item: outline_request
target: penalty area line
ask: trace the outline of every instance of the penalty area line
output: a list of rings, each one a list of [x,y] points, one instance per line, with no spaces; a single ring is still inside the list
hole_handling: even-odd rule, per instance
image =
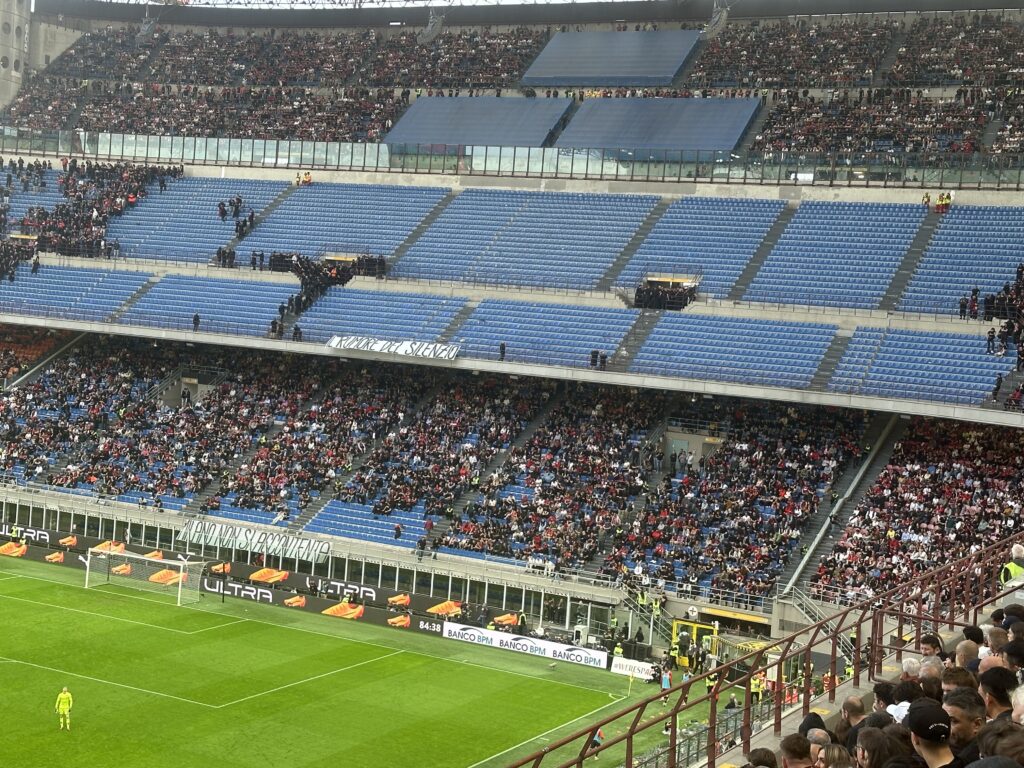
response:
[[[561,724],[499,752],[469,766],[468,768],[478,768],[511,752],[533,743],[535,741],[549,741],[546,737],[583,719],[589,718],[607,708],[624,700],[625,696],[617,699],[593,710]]]
[[[399,650],[379,656],[321,674],[238,699],[221,705],[213,705],[217,709],[221,709],[271,694],[320,679],[344,672],[402,654],[404,651]]]
[[[12,658],[0,657],[0,663],[6,662],[43,670],[102,684],[169,699],[210,709],[218,709],[218,706],[157,691],[150,690],[69,671]]]

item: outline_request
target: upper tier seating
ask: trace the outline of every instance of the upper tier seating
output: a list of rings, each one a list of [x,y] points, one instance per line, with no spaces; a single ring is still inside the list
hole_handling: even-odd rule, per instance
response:
[[[370,254],[390,256],[443,198],[449,190],[441,188],[387,185],[317,184],[297,188],[244,239],[245,250],[296,252],[313,259],[323,251],[357,254]]]
[[[482,302],[457,331],[452,342],[462,344],[462,355],[487,359],[499,359],[499,344],[506,343],[506,360],[525,363],[540,363],[578,367],[590,365],[591,350],[607,353],[609,360],[639,314],[637,310],[605,308],[539,303],[527,303],[488,299]]]
[[[278,317],[279,306],[287,301],[289,296],[298,293],[298,286],[291,283],[270,283],[236,280],[217,280],[199,277],[168,275],[161,279],[119,318],[117,322],[133,325],[149,325],[184,330],[192,330],[194,314],[200,314],[200,331],[260,336],[267,334],[271,321]]]
[[[147,273],[124,272],[85,268],[58,267],[47,265],[41,266],[38,273],[32,276],[28,263],[22,263],[17,268],[15,281],[0,280],[0,311],[23,314],[91,321],[105,321],[139,289],[151,278]]]
[[[392,273],[401,277],[475,281],[502,285],[593,289],[652,210],[658,198],[649,196],[555,193],[470,189],[456,197],[396,265]]]
[[[744,268],[785,206],[782,200],[746,200],[742,199],[687,197],[672,203],[636,251],[617,281],[619,285],[634,286],[647,274],[702,275],[699,291],[710,297],[725,298]]]
[[[1017,265],[1024,261],[1024,207],[956,206],[943,216],[899,304],[900,310],[931,313],[950,313],[956,311],[959,298],[977,286],[983,295],[999,291],[1006,282],[1014,283]]]
[[[657,324],[637,354],[631,366],[632,372],[773,386],[808,387],[838,328],[833,325],[785,322],[740,318],[667,313]]]
[[[335,335],[355,335],[397,340],[435,341],[467,302],[466,298],[423,294],[361,290],[349,288],[331,287],[298,321],[306,341],[325,342]]]
[[[880,203],[843,203],[808,201],[801,205],[744,295],[746,300],[780,303],[870,308],[876,308],[894,276],[925,216],[924,207],[919,205]]]
[[[862,327],[857,329],[835,371],[829,384],[829,389],[839,392],[878,396],[932,400],[965,404],[978,404],[991,393],[997,373],[1005,375],[1013,368],[1014,360],[1011,356],[987,355],[984,337],[944,333]]]
[[[289,186],[287,182],[197,177],[186,177],[175,182],[162,194],[153,192],[128,215],[111,222],[107,238],[119,239],[125,256],[207,263],[218,249],[233,239],[235,223],[230,214],[224,222],[218,217],[218,204],[237,196],[243,197],[242,216],[246,216],[251,208],[257,215]]]

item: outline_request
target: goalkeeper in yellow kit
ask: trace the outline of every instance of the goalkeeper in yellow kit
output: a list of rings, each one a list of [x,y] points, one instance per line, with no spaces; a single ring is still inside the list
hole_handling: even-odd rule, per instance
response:
[[[73,698],[66,685],[57,696],[55,706],[55,710],[59,717],[61,731],[65,728],[70,732],[70,715],[73,704]]]

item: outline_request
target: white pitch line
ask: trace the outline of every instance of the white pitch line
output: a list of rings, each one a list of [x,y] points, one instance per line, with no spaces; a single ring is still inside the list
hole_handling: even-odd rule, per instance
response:
[[[173,695],[120,683],[51,667],[11,658],[0,657],[0,661],[27,666],[77,678],[156,696],[211,709],[218,709],[218,706]]]
[[[559,725],[522,742],[490,756],[467,767],[470,768],[478,768],[508,753],[530,744],[535,741],[541,740],[548,741],[544,737],[569,726],[583,719],[588,718],[622,700],[621,698],[616,700]]]
[[[269,620],[246,618],[249,622],[268,626],[278,629],[285,629],[393,651],[402,651],[409,654],[451,663],[475,667],[489,671],[521,677],[536,681],[599,693],[611,693],[606,690],[562,681],[507,669],[502,669],[482,664],[419,651],[400,649],[380,643],[371,642],[344,635],[325,632],[307,628],[280,624]],[[58,580],[21,574],[17,577],[51,583],[70,588],[85,589],[85,587]],[[140,596],[136,596],[113,592],[106,592],[113,596],[166,605],[165,603]],[[184,604],[181,609],[191,610],[208,615],[224,615],[215,611]]]
[[[193,635],[223,628],[247,622],[248,619],[241,618],[236,620],[200,629],[189,631],[182,631],[188,635]]]
[[[86,615],[127,623],[170,632],[178,634],[192,634],[190,632],[131,619],[113,616],[106,614],[79,609],[8,595],[0,594],[0,599],[10,600]]]
[[[10,574],[0,573],[0,581],[4,581],[14,579],[20,578],[20,576],[16,574]]]
[[[284,685],[265,691],[241,698],[215,707],[219,709],[235,705],[247,701],[330,676],[344,672],[379,661],[404,653],[404,651],[399,650],[392,653],[383,655],[318,675]]]

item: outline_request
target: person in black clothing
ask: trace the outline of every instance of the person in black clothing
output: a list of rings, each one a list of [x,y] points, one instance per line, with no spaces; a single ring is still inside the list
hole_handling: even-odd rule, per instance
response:
[[[506,345],[504,341],[499,344],[499,361],[504,361],[506,356]]]
[[[194,313],[192,321],[193,325],[193,330],[198,332],[200,324],[200,316],[198,313]]]
[[[959,304],[959,316],[961,320],[967,320],[967,313],[969,302],[968,298],[965,293],[960,299]]]

